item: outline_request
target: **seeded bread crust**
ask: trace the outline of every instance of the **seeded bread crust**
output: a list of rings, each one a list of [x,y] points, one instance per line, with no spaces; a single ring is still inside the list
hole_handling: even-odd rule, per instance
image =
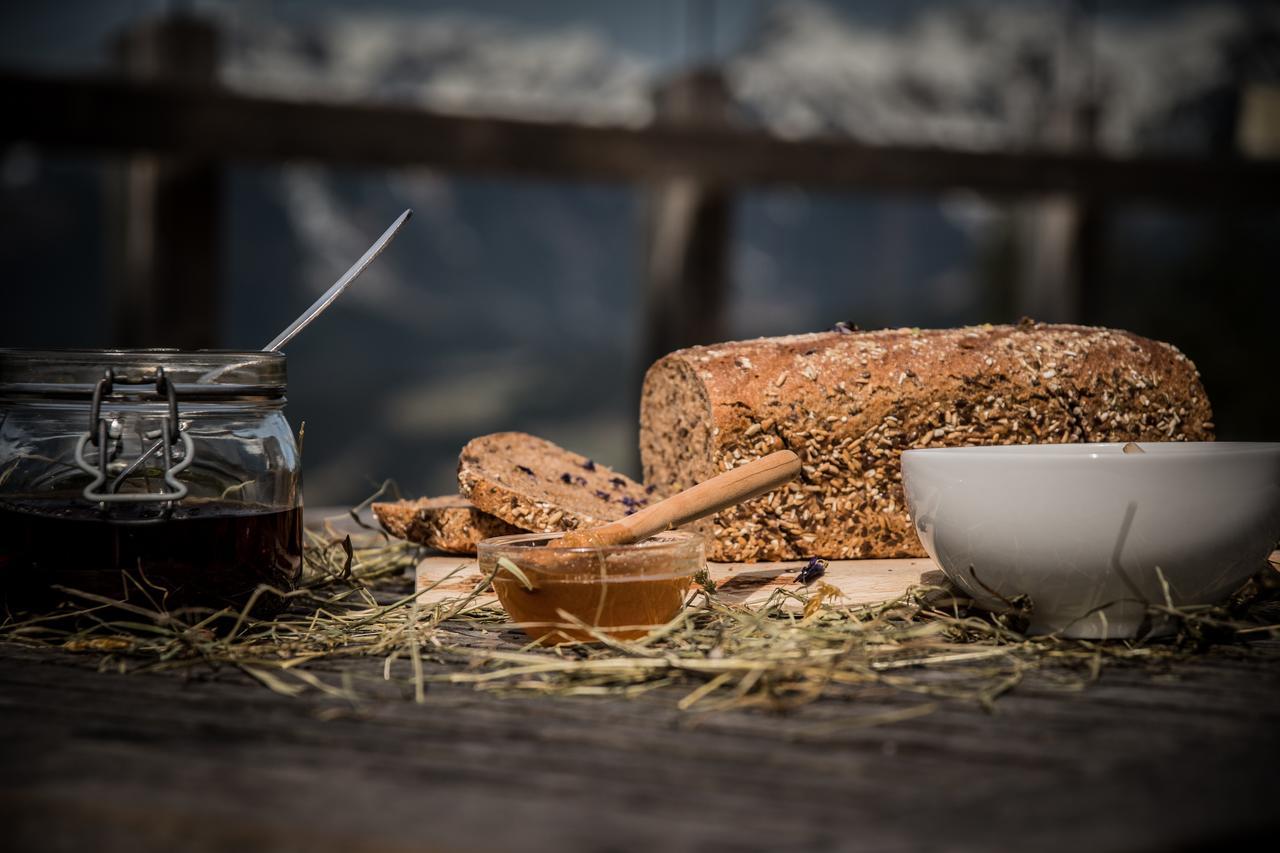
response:
[[[1108,329],[1027,323],[1022,325],[938,330],[841,331],[695,347],[670,354],[649,368],[642,391],[640,439],[645,481],[664,496],[767,453],[788,447],[804,462],[802,478],[770,494],[719,513],[701,528],[711,536],[708,559],[727,561],[925,556],[907,516],[900,475],[900,453],[909,448],[971,445],[1117,441],[1212,440],[1211,410],[1194,364],[1171,345]]]
[[[537,532],[570,530],[614,521],[648,504],[653,491],[601,464],[532,435],[516,432],[503,432],[480,437],[469,442],[460,453],[458,475],[459,488],[463,496],[482,510],[521,528]]]
[[[494,516],[480,510],[459,495],[373,504],[372,509],[384,528],[393,536],[420,544],[450,554],[476,554],[476,544],[483,539],[526,532]]]

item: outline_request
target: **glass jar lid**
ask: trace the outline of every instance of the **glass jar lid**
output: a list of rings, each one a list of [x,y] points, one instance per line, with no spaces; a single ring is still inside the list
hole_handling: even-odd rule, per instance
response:
[[[287,359],[284,353],[271,351],[190,350],[164,349],[0,349],[0,395],[50,398],[89,397],[108,371],[116,384],[134,386],[155,385],[158,375],[163,375],[181,399],[280,398],[287,390]]]

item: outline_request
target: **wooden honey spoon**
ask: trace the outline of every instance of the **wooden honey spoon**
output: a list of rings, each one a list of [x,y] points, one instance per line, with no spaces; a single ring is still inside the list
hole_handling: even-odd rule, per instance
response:
[[[802,471],[799,456],[789,450],[781,450],[729,470],[614,522],[598,527],[569,531],[555,543],[555,547],[601,547],[630,544],[714,513],[772,490],[794,479]]]

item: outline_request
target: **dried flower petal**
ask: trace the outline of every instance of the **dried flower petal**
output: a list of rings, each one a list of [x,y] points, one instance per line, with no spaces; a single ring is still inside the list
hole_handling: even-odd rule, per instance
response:
[[[807,586],[820,578],[825,574],[828,564],[826,560],[816,557],[811,559],[807,565],[797,575],[796,582],[801,584]]]

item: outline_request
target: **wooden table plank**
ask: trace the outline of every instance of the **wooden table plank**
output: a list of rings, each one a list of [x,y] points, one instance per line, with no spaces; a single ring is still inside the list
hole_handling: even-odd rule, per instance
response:
[[[98,673],[83,658],[0,645],[0,808],[10,849],[473,849],[946,849],[1131,850],[1248,843],[1280,827],[1270,801],[1280,752],[1280,649],[1273,644],[1253,658],[1217,651],[1159,674],[1135,668],[1107,669],[1095,688],[1067,695],[1033,679],[989,712],[949,701],[928,715],[870,728],[858,720],[920,704],[920,699],[870,688],[846,702],[820,702],[788,716],[735,711],[699,717],[678,712],[667,694],[629,700],[502,698],[451,686],[432,686],[423,706],[391,696],[355,707],[321,696],[279,697],[230,672],[198,677]],[[380,679],[380,662],[355,660],[327,670],[367,679]]]

